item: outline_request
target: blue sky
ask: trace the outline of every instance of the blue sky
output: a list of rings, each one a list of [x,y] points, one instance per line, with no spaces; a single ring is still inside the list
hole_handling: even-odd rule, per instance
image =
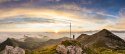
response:
[[[58,31],[63,32],[68,31],[69,27],[69,22],[72,22],[73,31],[75,32],[80,31],[97,30],[103,29],[104,28],[112,30],[125,30],[125,21],[124,23],[125,17],[124,19],[125,11],[125,0],[0,0],[0,31],[3,32],[51,32]]]

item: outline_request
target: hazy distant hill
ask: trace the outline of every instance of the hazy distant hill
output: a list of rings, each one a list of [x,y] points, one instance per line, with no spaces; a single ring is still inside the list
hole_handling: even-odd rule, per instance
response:
[[[31,37],[26,36],[24,39],[24,41],[18,41],[16,42],[20,45],[19,46],[25,49],[30,49],[30,50],[35,48],[39,46],[41,46],[42,43],[49,40],[49,38],[45,37],[41,38]]]
[[[67,37],[62,37],[64,38],[55,39],[51,39],[45,42],[43,42],[39,45],[42,45],[40,46],[41,48],[45,46],[57,45],[61,43],[63,41],[71,39]]]
[[[16,47],[14,46],[18,46],[24,49],[28,49],[31,50],[36,49],[40,47],[42,48],[42,47],[46,46],[55,45],[61,42],[61,41],[69,39],[70,38],[65,37],[58,39],[51,39],[47,41],[45,41],[46,36],[43,41],[43,39],[42,39],[30,37],[25,37],[27,38],[23,41],[19,41],[13,38],[9,38],[0,44],[0,51],[4,49],[6,45]]]
[[[16,47],[14,46],[18,46],[25,49],[33,49],[39,46],[40,46],[41,43],[48,40],[47,37],[39,38],[34,37],[30,37],[26,36],[23,41],[20,41],[13,38],[7,38],[7,40],[6,40],[0,44],[0,51],[4,49],[6,45],[12,46]]]

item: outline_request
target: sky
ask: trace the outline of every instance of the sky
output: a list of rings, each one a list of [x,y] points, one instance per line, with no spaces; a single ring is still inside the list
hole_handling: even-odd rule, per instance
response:
[[[88,31],[104,29],[114,30],[121,31],[121,30],[124,31],[125,29],[125,0],[0,0],[0,32],[65,32],[69,31],[70,21],[72,24],[72,30],[73,32]]]

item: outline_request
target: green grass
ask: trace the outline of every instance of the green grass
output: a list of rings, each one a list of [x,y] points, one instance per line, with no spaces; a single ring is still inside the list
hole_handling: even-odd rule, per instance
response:
[[[78,41],[74,40],[65,40],[67,41],[62,41],[62,43],[61,44],[65,46],[71,46],[69,45],[76,46],[81,46],[81,45]]]

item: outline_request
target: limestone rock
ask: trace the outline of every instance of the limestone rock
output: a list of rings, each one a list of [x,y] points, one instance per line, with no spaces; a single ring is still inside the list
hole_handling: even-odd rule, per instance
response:
[[[73,45],[65,47],[64,45],[58,45],[56,49],[58,53],[63,54],[82,54],[82,50],[83,51],[81,47],[77,46],[71,46]]]
[[[5,54],[25,54],[25,50],[19,47],[8,46],[8,44],[3,51],[0,53]]]

